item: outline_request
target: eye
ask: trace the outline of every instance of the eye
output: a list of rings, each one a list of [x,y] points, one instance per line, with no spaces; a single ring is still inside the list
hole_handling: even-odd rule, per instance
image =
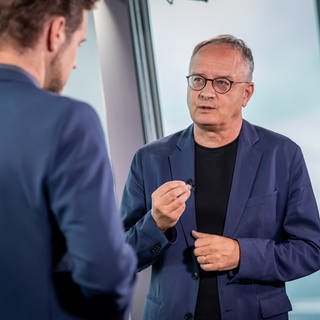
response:
[[[217,78],[219,79],[215,79],[214,81],[217,86],[226,87],[228,87],[230,85],[230,81],[227,79],[221,78]]]
[[[231,84],[230,80],[229,80],[225,78],[217,78],[216,80],[215,78],[213,84],[216,91],[220,93],[222,93],[227,92],[230,88]]]
[[[203,77],[199,76],[192,76],[191,78],[193,85],[197,86],[201,86],[205,83],[205,79]]]

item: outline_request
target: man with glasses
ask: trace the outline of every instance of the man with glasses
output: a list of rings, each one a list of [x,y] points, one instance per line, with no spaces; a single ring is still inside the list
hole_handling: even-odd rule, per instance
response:
[[[122,203],[122,214],[128,241],[134,248],[138,256],[140,270],[152,265],[151,283],[144,310],[144,320],[169,319],[224,320],[287,319],[291,306],[285,291],[285,282],[310,274],[320,268],[320,228],[319,215],[311,184],[301,150],[294,142],[281,135],[251,124],[243,119],[242,113],[254,91],[252,76],[254,65],[251,51],[243,41],[230,35],[222,35],[198,44],[193,51],[189,67],[187,101],[193,124],[184,130],[143,147],[135,154],[125,188]]]

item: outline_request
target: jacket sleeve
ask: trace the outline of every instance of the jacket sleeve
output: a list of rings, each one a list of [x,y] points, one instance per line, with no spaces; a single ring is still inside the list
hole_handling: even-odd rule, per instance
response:
[[[280,227],[281,239],[276,241],[272,239],[254,238],[241,238],[237,239],[240,245],[241,254],[239,270],[231,276],[232,281],[236,281],[247,280],[272,282],[293,280],[307,275],[320,269],[320,230],[319,213],[309,177],[300,147],[291,162],[289,167],[290,173],[289,184],[288,188],[289,192],[285,195],[286,199],[286,204],[283,209],[285,212],[283,220]]]
[[[57,138],[52,140],[57,144],[52,146],[52,156],[47,181],[50,209],[64,238],[67,253],[72,263],[70,270],[73,281],[80,287],[84,301],[90,310],[100,317],[116,319],[125,313],[130,304],[135,277],[136,267],[136,258],[131,248],[125,242],[124,232],[116,203],[112,173],[105,144],[104,137],[100,122],[94,110],[83,103],[73,102],[66,106],[66,111],[57,132]]]
[[[159,230],[151,214],[151,194],[154,190],[148,192],[146,184],[149,180],[143,178],[142,154],[141,150],[139,150],[133,159],[130,170],[124,190],[121,205],[121,213],[126,233],[127,242],[134,248],[138,258],[138,270],[141,270],[151,265],[158,259],[165,248],[173,241],[174,236],[168,234],[165,234]],[[176,229],[172,228],[169,232],[174,235]]]

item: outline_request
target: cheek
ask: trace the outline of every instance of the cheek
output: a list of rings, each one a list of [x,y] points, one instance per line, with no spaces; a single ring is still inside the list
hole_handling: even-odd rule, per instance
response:
[[[231,108],[235,110],[242,109],[244,98],[243,92],[236,92],[232,94],[234,95],[230,95],[228,100],[227,102],[230,107]]]
[[[242,114],[243,107],[243,103],[242,103],[241,99],[237,99],[239,100],[233,100],[231,104],[230,105],[230,110],[233,110],[229,112],[233,115],[231,116],[237,116],[237,117],[241,114]]]
[[[76,63],[77,47],[73,46],[70,49],[69,53],[68,51],[68,55],[67,62],[68,60],[68,65],[66,66],[70,71],[75,67]]]
[[[76,64],[77,54],[77,48],[74,48],[72,51],[72,68],[74,68]]]
[[[75,57],[73,49],[72,52],[70,49],[68,56],[65,57],[64,63],[64,67],[62,71],[63,75],[63,80],[65,84],[68,80],[75,66]]]
[[[195,91],[190,91],[192,90],[188,89],[187,94],[187,100],[188,108],[191,110],[195,103],[196,98],[197,100],[197,95]]]

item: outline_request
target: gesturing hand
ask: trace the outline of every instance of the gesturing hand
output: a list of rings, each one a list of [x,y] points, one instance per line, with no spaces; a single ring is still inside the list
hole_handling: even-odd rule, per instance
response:
[[[239,244],[236,240],[229,238],[221,236],[198,232],[193,230],[192,234],[195,239],[195,246],[194,253],[201,268],[206,271],[223,271],[230,270],[235,268],[239,265],[240,255],[240,248]]]
[[[187,184],[183,181],[176,180],[167,182],[162,185],[152,193],[152,209],[151,214],[157,225],[160,230],[164,232],[171,227],[175,226],[180,217],[184,211],[186,206],[185,202],[186,202],[190,195],[191,186]]]

